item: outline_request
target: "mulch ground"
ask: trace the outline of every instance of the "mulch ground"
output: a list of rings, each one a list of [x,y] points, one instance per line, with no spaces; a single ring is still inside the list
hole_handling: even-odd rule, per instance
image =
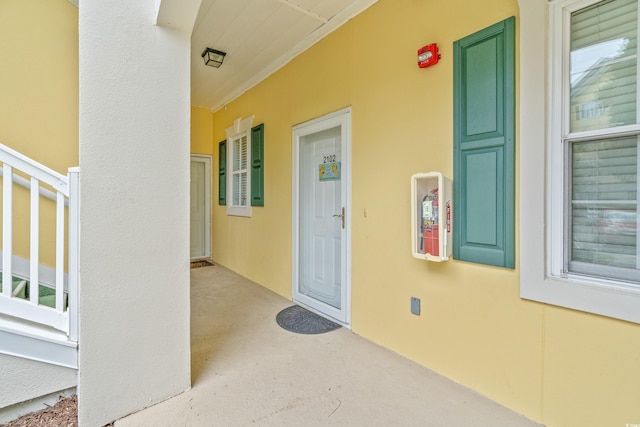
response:
[[[77,412],[77,406],[76,395],[68,398],[63,397],[54,405],[39,411],[27,414],[15,420],[0,425],[0,427],[78,427]]]
[[[197,268],[204,267],[213,266],[214,264],[208,261],[204,260],[202,261],[197,261],[191,262],[191,268]]]
[[[54,405],[46,408],[42,410],[24,415],[17,419],[4,424],[0,424],[0,427],[78,427],[77,410],[77,396],[70,397],[61,397],[59,401]],[[113,424],[109,424],[103,427],[113,427]]]

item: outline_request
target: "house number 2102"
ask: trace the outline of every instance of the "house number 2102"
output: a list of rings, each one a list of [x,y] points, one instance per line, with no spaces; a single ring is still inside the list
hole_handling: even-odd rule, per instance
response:
[[[335,162],[336,158],[336,155],[330,155],[322,157],[324,158],[323,162],[325,163],[328,163]]]

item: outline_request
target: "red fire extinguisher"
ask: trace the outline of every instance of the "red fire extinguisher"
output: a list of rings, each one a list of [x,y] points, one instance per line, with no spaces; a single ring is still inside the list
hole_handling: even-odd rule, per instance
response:
[[[424,253],[434,256],[439,256],[439,233],[438,218],[438,188],[434,188],[431,192],[424,197],[422,203],[422,233]]]

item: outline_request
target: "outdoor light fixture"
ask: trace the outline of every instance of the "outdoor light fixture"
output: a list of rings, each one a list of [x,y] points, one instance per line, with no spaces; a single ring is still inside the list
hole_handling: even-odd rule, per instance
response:
[[[220,51],[207,47],[201,55],[204,59],[205,65],[213,67],[218,68],[222,65],[224,58],[227,53]]]

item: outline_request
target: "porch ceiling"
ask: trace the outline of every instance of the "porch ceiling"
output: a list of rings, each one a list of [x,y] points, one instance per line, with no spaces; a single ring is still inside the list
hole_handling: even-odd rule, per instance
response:
[[[203,0],[192,32],[191,63],[191,101],[194,106],[217,110],[276,71],[316,42],[379,0]],[[227,52],[223,65],[218,69],[205,66],[201,54],[206,47]]]

